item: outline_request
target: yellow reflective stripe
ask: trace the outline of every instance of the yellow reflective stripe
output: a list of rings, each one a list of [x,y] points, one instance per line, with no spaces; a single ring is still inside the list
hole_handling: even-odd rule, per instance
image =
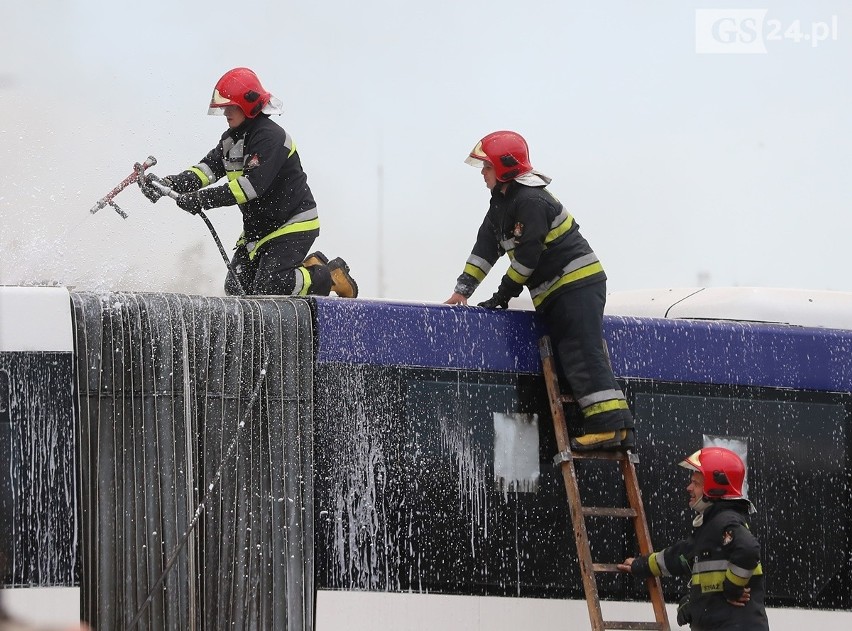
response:
[[[569,214],[566,220],[561,224],[555,228],[549,231],[545,239],[545,244],[549,244],[565,233],[570,230],[573,225],[574,220],[572,216]]]
[[[210,184],[210,180],[208,176],[200,169],[194,166],[187,169],[196,174],[200,178],[202,187],[204,187]]]
[[[228,171],[226,175],[229,182],[237,179],[243,175],[245,173],[241,170],[238,170],[234,171]]]
[[[717,592],[721,592],[723,589],[723,585],[726,573],[723,571],[712,571],[698,574],[693,574],[692,581],[692,585],[696,586],[700,586],[702,593]]]
[[[610,389],[589,393],[591,394],[577,398],[577,401],[581,407],[587,407],[597,403],[613,400],[623,400],[624,398],[623,393],[619,390]]]
[[[315,218],[310,220],[285,225],[273,232],[265,236],[256,242],[255,246],[249,254],[250,260],[253,260],[262,245],[268,241],[277,237],[292,233],[305,231],[318,230],[320,226],[319,219]]]
[[[230,190],[234,196],[236,200],[237,204],[245,204],[248,200],[244,192],[236,180],[232,180],[227,184]],[[229,175],[230,178],[230,172]]]
[[[476,279],[481,282],[485,278],[486,274],[483,270],[469,263],[467,263],[464,268],[464,272],[468,274]]]
[[[287,156],[288,158],[292,156],[295,152],[296,154],[296,145],[295,141],[293,141],[291,150],[290,151]]]
[[[614,400],[600,403],[582,409],[583,416],[587,418],[594,415],[620,409],[629,409],[626,400]]]
[[[652,553],[648,558],[649,568],[653,575],[658,577],[662,575],[662,572],[658,563],[657,558],[658,553]]]
[[[303,296],[307,295],[311,285],[311,277],[309,271],[304,267],[299,267],[298,270],[302,274],[303,280],[303,285],[301,289],[297,295]]]
[[[751,577],[740,577],[735,574],[729,569],[725,572],[725,578],[734,584],[738,586],[745,587],[748,583]]]
[[[738,586],[744,586],[748,584],[752,576],[760,576],[763,574],[762,569],[762,565],[759,563],[753,571],[749,571],[737,566],[734,566],[741,572],[738,574],[730,567],[727,568],[726,573],[726,578]],[[743,576],[740,574],[746,574],[749,576]]]
[[[595,274],[604,272],[601,262],[595,262],[565,275],[546,291],[539,294],[533,299],[534,305],[538,306],[551,294],[556,290],[567,284],[577,281]]]
[[[512,266],[507,271],[506,275],[515,282],[519,284],[523,285],[530,276],[525,276],[516,271]]]

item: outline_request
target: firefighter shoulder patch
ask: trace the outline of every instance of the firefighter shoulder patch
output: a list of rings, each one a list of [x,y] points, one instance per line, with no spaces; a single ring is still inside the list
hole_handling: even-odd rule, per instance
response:
[[[517,222],[514,227],[513,231],[513,235],[517,240],[517,238],[521,238],[523,235],[524,230],[524,226],[521,222]]]
[[[259,155],[255,152],[246,163],[244,168],[247,170],[255,168],[260,165],[260,159]]]
[[[723,534],[722,541],[722,545],[725,546],[729,544],[733,541],[733,532],[729,530],[725,530]]]

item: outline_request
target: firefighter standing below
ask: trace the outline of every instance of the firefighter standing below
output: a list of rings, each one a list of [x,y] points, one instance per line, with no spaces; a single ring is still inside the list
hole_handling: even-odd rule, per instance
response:
[[[609,364],[602,335],[602,325],[606,294],[606,275],[596,255],[582,235],[574,218],[546,188],[552,179],[531,168],[526,140],[514,131],[498,131],[485,136],[474,148],[465,162],[479,168],[491,193],[490,207],[480,228],[471,254],[447,304],[468,305],[468,299],[503,254],[509,254],[510,265],[495,295],[478,306],[495,309],[506,309],[510,299],[519,295],[525,285],[529,288],[535,309],[545,320],[554,350],[555,359],[582,412],[584,435],[570,439],[575,450],[624,449],[635,445],[633,417]]]
[[[688,602],[682,603],[678,613],[678,624],[690,623],[692,631],[761,631],[769,629],[764,602],[764,585],[759,543],[749,530],[747,520],[754,507],[742,493],[745,470],[742,460],[731,450],[708,446],[678,464],[693,471],[687,490],[690,498],[689,506],[698,513],[693,521],[694,531],[690,537],[647,557],[628,558],[617,568],[641,578],[656,576],[692,576]]]
[[[238,241],[231,265],[248,294],[302,295],[328,295],[333,290],[342,297],[357,297],[358,289],[343,258],[330,261],[320,252],[308,253],[319,232],[319,219],[316,205],[292,137],[268,116],[281,113],[280,102],[263,88],[256,74],[248,68],[235,68],[224,74],[215,86],[208,113],[225,115],[229,126],[216,146],[199,163],[177,175],[166,177],[161,181],[181,195],[176,201],[179,207],[193,214],[215,207],[238,205],[243,215],[243,233]],[[138,180],[140,188],[153,203],[164,194],[152,182],[152,175]],[[230,295],[241,293],[229,273],[224,290]],[[210,186],[226,175],[229,182],[219,186]]]

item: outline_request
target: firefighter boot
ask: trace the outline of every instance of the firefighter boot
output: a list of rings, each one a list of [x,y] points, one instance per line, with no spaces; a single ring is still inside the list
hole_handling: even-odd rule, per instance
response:
[[[578,451],[587,451],[604,450],[623,449],[627,447],[621,443],[627,438],[627,430],[621,429],[587,434],[571,439],[570,443],[573,450]]]
[[[338,296],[348,298],[356,298],[358,295],[358,285],[349,273],[349,267],[342,258],[338,257],[328,262],[328,269],[330,270],[333,284],[332,289]]]

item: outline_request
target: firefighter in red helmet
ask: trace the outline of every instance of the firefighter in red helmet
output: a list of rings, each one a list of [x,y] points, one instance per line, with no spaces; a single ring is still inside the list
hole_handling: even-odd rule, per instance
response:
[[[342,297],[357,297],[358,289],[345,261],[339,257],[330,261],[320,251],[308,254],[320,231],[318,211],[293,138],[269,117],[281,113],[281,102],[264,88],[256,74],[251,69],[239,67],[228,71],[216,83],[207,113],[224,115],[228,124],[217,145],[195,165],[176,175],[163,178],[165,184],[181,196],[175,201],[183,209],[193,214],[214,207],[238,205],[243,216],[243,232],[237,243],[231,266],[235,271],[243,288],[250,294],[303,295],[329,295],[332,290]],[[147,176],[138,180],[141,190],[153,203],[164,194]],[[240,287],[229,275],[225,284],[226,294],[237,294]],[[228,182],[217,186],[213,185],[225,176]]]
[[[691,576],[689,595],[682,600],[678,609],[678,624],[689,624],[694,631],[768,631],[769,627],[764,602],[764,583],[759,543],[748,527],[748,515],[756,511],[742,491],[746,472],[742,459],[731,450],[719,447],[706,447],[678,463],[692,472],[688,489],[690,507],[697,513],[693,521],[693,533],[687,538],[651,555],[627,558],[618,568],[640,578],[655,576]]]
[[[583,435],[571,438],[571,447],[577,450],[626,449],[634,445],[634,422],[623,393],[613,374],[603,341],[602,326],[606,294],[606,275],[595,253],[581,234],[574,218],[547,189],[552,179],[532,168],[526,141],[520,134],[510,131],[496,131],[482,138],[471,151],[465,162],[479,168],[491,195],[490,207],[480,228],[474,246],[447,304],[468,305],[468,299],[504,253],[511,261],[496,293],[478,306],[501,310],[527,286],[536,310],[546,323],[561,374],[579,404],[583,419]]]

